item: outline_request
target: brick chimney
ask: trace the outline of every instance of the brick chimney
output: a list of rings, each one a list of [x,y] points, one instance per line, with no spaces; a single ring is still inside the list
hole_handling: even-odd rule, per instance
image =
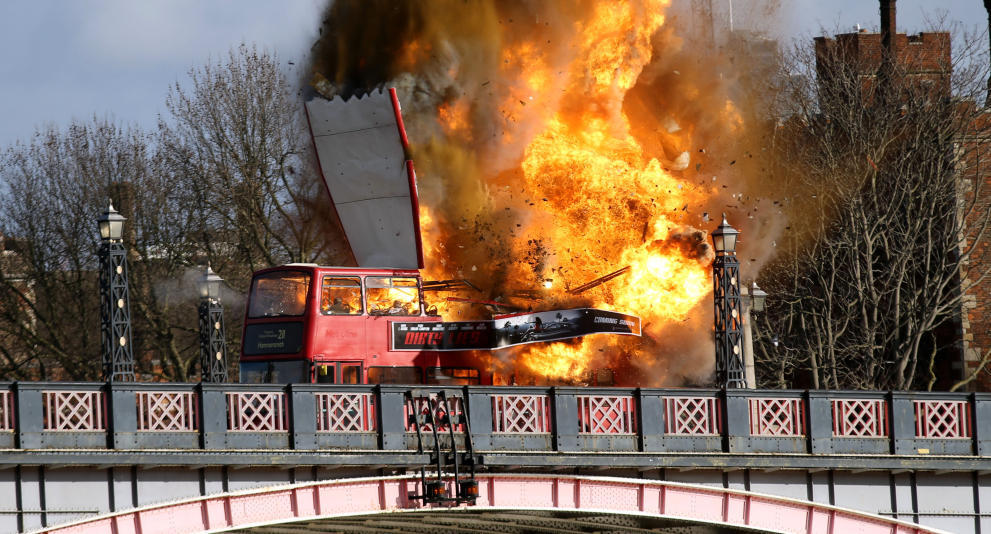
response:
[[[897,35],[896,31],[896,0],[880,0],[880,9],[881,27],[880,31],[881,45],[881,60],[877,74],[878,86],[881,91],[882,96],[887,94],[892,87],[893,78],[895,74],[895,67],[898,61],[896,50]]]
[[[881,34],[882,46],[887,58],[895,58],[895,46],[896,40],[894,37],[896,34],[896,0],[880,0]]]

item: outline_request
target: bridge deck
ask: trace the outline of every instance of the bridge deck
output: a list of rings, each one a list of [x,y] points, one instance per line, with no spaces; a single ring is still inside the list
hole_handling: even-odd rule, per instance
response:
[[[436,418],[440,439],[462,441],[469,427],[474,448],[493,464],[591,466],[606,459],[626,466],[689,466],[716,460],[727,467],[793,465],[811,468],[825,466],[819,458],[833,457],[847,465],[883,465],[887,468],[991,469],[991,394],[975,394],[812,391],[747,391],[509,387],[416,388],[411,403],[405,400],[410,387],[386,386],[46,383],[0,384],[0,448],[14,449],[0,463],[20,463],[28,454],[58,462],[103,464],[105,458],[127,458],[135,463],[172,462],[170,450],[199,465],[216,465],[215,454],[225,454],[235,462],[253,462],[253,451],[280,451],[291,456],[310,455],[315,463],[354,464],[417,464],[423,459],[412,452],[419,446],[412,421],[415,416]],[[429,424],[422,425],[424,445],[429,449],[434,438]],[[280,457],[260,452],[278,464]]]
[[[476,451],[480,476],[500,473],[561,476],[565,473],[662,480],[765,493],[870,512],[957,532],[991,532],[991,395],[865,392],[681,390],[601,388],[466,387],[459,388],[379,386],[190,384],[0,383],[0,501],[17,504],[0,509],[0,531],[25,531],[103,513],[112,513],[172,499],[196,497],[277,484],[413,472],[430,463],[434,437],[429,425],[424,425],[423,453],[411,419],[437,420],[440,444],[448,447],[452,439],[463,452],[469,435]]]

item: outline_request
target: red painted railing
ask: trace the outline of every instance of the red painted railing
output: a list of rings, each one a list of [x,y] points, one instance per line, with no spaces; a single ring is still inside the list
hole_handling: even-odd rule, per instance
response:
[[[370,393],[315,393],[317,416],[316,428],[318,432],[375,432],[376,426],[374,395]]]
[[[954,438],[972,438],[970,418],[970,405],[965,401],[936,400],[920,401],[913,401],[915,410],[916,428],[916,437],[923,438],[937,438],[941,439]]]
[[[750,412],[750,434],[756,436],[773,436],[777,437],[794,436],[801,436],[805,434],[804,412],[802,399],[788,398],[750,398],[749,402]]]
[[[831,401],[833,424],[833,437],[888,437],[887,412],[887,403],[880,399],[840,399]]]
[[[198,429],[195,392],[137,392],[136,396],[138,421],[137,425],[138,431],[195,431]]]
[[[674,435],[717,435],[721,433],[720,406],[719,399],[714,397],[665,397],[664,401],[665,417],[665,434]]]
[[[443,433],[448,431],[447,417],[449,412],[452,419],[459,418],[464,415],[463,399],[459,397],[448,397],[442,402],[435,393],[424,397],[415,397],[413,402],[415,412],[423,416],[433,413],[433,420],[438,422],[437,431]],[[410,408],[408,402],[404,407],[404,417],[406,431],[412,432],[416,430],[410,420]],[[432,432],[433,424],[428,421],[420,425],[420,432]],[[464,432],[464,424],[459,422],[454,425],[454,432]]]
[[[492,395],[493,433],[549,433],[551,429],[550,397],[546,395]]]
[[[579,432],[585,434],[636,434],[636,427],[635,403],[633,397],[629,396],[601,395],[577,395],[578,408]]]
[[[0,392],[0,431],[11,431],[15,429],[14,422],[13,392],[8,391]]]
[[[280,432],[287,430],[285,406],[285,394],[280,392],[260,392],[256,393],[244,392],[231,392],[227,394],[228,416],[228,431]]]
[[[43,391],[44,415],[44,429],[54,431],[101,431],[105,429],[103,396],[101,391]]]

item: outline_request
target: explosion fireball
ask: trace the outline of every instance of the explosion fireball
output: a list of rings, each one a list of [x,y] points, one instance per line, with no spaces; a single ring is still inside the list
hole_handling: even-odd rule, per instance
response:
[[[328,11],[323,38],[315,48],[316,88],[326,95],[348,96],[386,84],[399,88],[418,170],[427,279],[466,278],[485,292],[475,298],[502,302],[520,309],[590,306],[640,315],[645,330],[643,339],[590,336],[574,343],[535,344],[496,352],[491,364],[523,383],[587,383],[592,372],[605,367],[621,374],[627,384],[668,385],[705,377],[712,368],[710,251],[705,230],[710,224],[705,211],[726,200],[716,182],[700,178],[707,161],[702,136],[738,131],[743,121],[733,102],[715,87],[703,98],[698,88],[712,79],[701,76],[686,84],[676,67],[686,57],[685,40],[666,23],[670,0],[630,0],[603,2],[457,2],[446,0],[414,2],[336,1]],[[447,320],[475,318],[485,310],[457,308],[438,302]],[[628,270],[611,281],[578,293],[580,285],[627,266]],[[348,26],[347,20],[379,21],[359,32]],[[716,105],[687,105],[704,99]]]

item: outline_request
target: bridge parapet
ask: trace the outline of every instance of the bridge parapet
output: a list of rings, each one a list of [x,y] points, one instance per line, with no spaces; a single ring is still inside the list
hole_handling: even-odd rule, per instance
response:
[[[431,397],[443,389],[451,399],[450,411],[467,415],[476,449],[481,452],[535,451],[579,452],[634,452],[757,453],[991,456],[991,395],[907,392],[802,391],[469,386],[461,387],[418,387],[416,410],[443,411]],[[417,448],[405,399],[408,386],[328,385],[297,384],[282,385],[131,383],[54,383],[20,382],[0,385],[0,448],[29,449],[165,449],[198,450],[260,449],[408,451]]]

